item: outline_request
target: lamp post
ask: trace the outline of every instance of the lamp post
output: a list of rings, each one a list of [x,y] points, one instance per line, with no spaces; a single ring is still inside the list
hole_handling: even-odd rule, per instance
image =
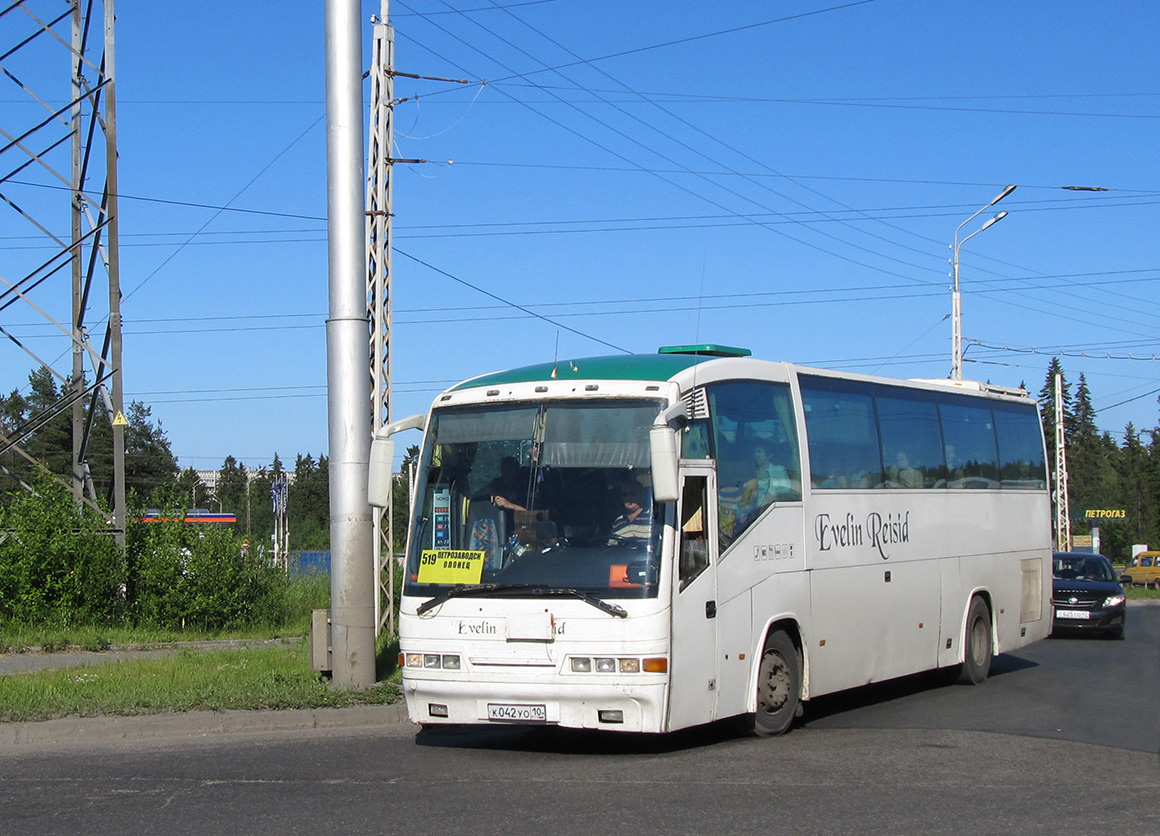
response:
[[[977,230],[960,241],[958,236],[962,228],[984,211],[1004,199],[1016,189],[1016,184],[1011,184],[1006,187],[987,204],[973,214],[956,228],[952,249],[953,255],[952,324],[952,379],[962,380],[962,339],[961,316],[961,300],[959,284],[959,252],[962,245],[968,240],[1004,218],[1009,213],[1001,211],[987,221]]]

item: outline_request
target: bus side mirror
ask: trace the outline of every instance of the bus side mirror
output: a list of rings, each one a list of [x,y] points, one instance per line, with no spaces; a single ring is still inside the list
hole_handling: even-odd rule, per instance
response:
[[[391,494],[393,469],[394,447],[393,437],[375,437],[372,442],[370,451],[368,481],[368,503],[372,506],[380,508],[387,508]]]
[[[684,401],[678,401],[657,416],[649,431],[650,462],[652,470],[653,492],[654,502],[674,502],[679,498],[678,447],[678,434],[670,425],[675,422],[682,422],[687,419],[688,413]]]
[[[649,435],[653,496],[654,502],[675,502],[679,497],[677,442],[677,433],[667,425],[653,425],[650,429]]]
[[[368,467],[368,481],[367,500],[369,505],[380,508],[389,508],[393,482],[393,468],[394,448],[393,435],[397,432],[408,429],[417,429],[424,430],[426,425],[426,414],[416,414],[387,425],[372,439]]]

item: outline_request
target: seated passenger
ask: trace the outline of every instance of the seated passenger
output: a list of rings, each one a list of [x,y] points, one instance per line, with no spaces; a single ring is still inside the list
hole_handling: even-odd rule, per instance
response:
[[[911,466],[906,452],[899,451],[896,458],[897,464],[896,468],[891,468],[890,479],[896,487],[915,488],[923,488],[923,478],[920,471]]]
[[[755,477],[747,482],[743,490],[742,505],[746,512],[762,509],[778,499],[792,496],[795,492],[785,468],[770,461],[769,448],[765,443],[759,443],[752,448],[756,472]]]

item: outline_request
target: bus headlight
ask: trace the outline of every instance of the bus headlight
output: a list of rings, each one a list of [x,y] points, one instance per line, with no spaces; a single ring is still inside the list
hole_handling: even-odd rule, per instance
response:
[[[569,657],[569,668],[572,673],[642,673],[668,673],[667,657],[622,657],[618,658],[600,657],[596,658],[586,657]]]
[[[460,656],[455,654],[436,654],[408,653],[401,656],[405,667],[414,668],[456,670],[460,670],[461,666]]]

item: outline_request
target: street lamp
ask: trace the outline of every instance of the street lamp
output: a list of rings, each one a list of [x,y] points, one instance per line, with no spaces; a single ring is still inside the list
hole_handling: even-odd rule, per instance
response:
[[[953,324],[952,343],[952,379],[962,380],[962,341],[961,318],[961,299],[959,285],[959,249],[968,240],[1004,218],[1009,213],[1001,211],[987,221],[977,230],[960,241],[958,236],[962,228],[984,211],[1004,199],[1016,189],[1016,184],[1011,184],[1006,187],[988,203],[959,225],[956,229],[952,246],[953,258],[952,320]]]

